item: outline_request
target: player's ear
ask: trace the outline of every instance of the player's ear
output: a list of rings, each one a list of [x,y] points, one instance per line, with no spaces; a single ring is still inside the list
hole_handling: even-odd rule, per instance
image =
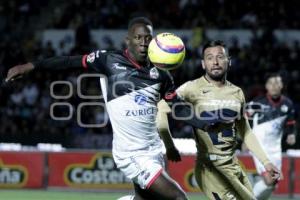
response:
[[[129,36],[127,35],[125,39],[125,43],[128,48],[129,45]]]
[[[265,85],[265,90],[268,90],[268,82],[266,82]]]
[[[228,56],[228,66],[231,66],[231,58],[232,57]]]
[[[205,70],[205,64],[203,58],[201,61],[202,69]]]

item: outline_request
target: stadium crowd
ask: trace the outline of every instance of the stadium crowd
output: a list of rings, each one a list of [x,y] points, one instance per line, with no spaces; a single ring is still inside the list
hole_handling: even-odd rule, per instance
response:
[[[153,21],[155,28],[191,29],[196,27],[225,29],[232,28],[242,28],[251,29],[254,33],[260,28],[264,30],[263,35],[255,34],[250,45],[240,45],[238,39],[232,39],[229,50],[232,60],[232,66],[229,74],[228,80],[242,87],[248,101],[264,93],[264,73],[272,71],[280,71],[284,78],[286,86],[285,93],[294,101],[296,110],[300,111],[300,89],[298,64],[300,63],[300,45],[298,40],[291,46],[279,41],[274,34],[273,29],[300,29],[300,24],[298,20],[300,14],[297,9],[298,1],[281,2],[273,1],[243,1],[239,0],[229,1],[216,0],[212,1],[181,0],[175,1],[142,1],[134,0],[112,1],[88,1],[78,0],[69,2],[28,0],[19,1],[14,0],[0,3],[0,70],[2,79],[10,67],[28,61],[60,55],[73,55],[87,53],[102,46],[96,45],[90,37],[89,30],[103,28],[109,29],[126,28],[128,19],[133,15],[146,15]],[[2,86],[0,93],[0,142],[20,142],[24,144],[31,145],[41,142],[61,143],[64,147],[77,148],[111,148],[112,131],[109,125],[104,128],[82,128],[77,123],[75,113],[71,120],[63,121],[52,120],[49,113],[50,105],[54,102],[62,102],[50,96],[50,85],[53,80],[69,80],[76,87],[76,78],[81,72],[57,74],[50,74],[42,71],[26,78],[26,82],[16,82],[11,85]],[[45,46],[36,35],[41,30],[46,28],[51,29],[76,29],[76,46],[69,52],[64,50],[62,42],[60,49],[55,49],[50,41]],[[188,80],[193,79],[203,74],[200,55],[201,46],[187,49],[187,57],[182,67],[174,72],[177,86]],[[87,108],[83,112],[81,118],[87,123],[95,123],[101,121],[105,115],[103,110]],[[173,133],[175,137],[191,137],[191,128],[180,123],[177,123]],[[89,94],[97,94],[99,85],[95,82],[85,84],[84,89]],[[68,101],[76,108],[81,101],[75,93]],[[55,110],[56,114],[64,116],[66,112],[65,107],[60,107]],[[69,93],[65,87],[57,87],[56,92],[63,94]],[[115,45],[113,39],[109,38],[105,42],[113,49]],[[299,140],[295,147],[300,148]],[[203,42],[207,39],[204,32]]]

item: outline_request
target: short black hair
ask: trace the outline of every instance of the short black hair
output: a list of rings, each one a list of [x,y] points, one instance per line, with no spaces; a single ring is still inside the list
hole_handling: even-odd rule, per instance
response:
[[[205,44],[203,47],[202,52],[202,57],[204,57],[204,53],[206,49],[211,47],[222,46],[225,50],[227,53],[228,55],[228,50],[225,43],[221,40],[211,40],[213,41],[209,41],[206,43]]]
[[[283,82],[283,77],[281,73],[277,72],[267,72],[265,75],[265,82],[266,82],[271,78],[277,77],[281,77],[281,78]]]
[[[149,26],[153,27],[153,25],[150,19],[149,19],[145,17],[136,17],[134,18],[133,18],[129,21],[128,26],[128,30],[129,30],[136,24],[140,24],[151,25]]]

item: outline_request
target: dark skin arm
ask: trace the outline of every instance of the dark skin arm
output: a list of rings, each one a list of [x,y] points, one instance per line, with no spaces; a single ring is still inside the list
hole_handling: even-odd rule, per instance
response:
[[[84,56],[63,56],[59,57],[54,57],[39,61],[26,63],[27,64],[17,65],[9,69],[7,76],[5,80],[6,82],[13,81],[18,78],[20,78],[24,75],[35,69],[59,70],[63,70],[71,68],[81,68],[82,66],[82,57]]]
[[[29,63],[24,64],[22,65],[18,65],[11,68],[9,70],[7,74],[7,76],[5,80],[7,82],[14,81],[16,79],[20,78],[24,75],[28,73],[34,69],[35,68],[33,64],[29,62]]]
[[[169,109],[167,103],[166,105],[165,101],[160,101],[158,104],[157,124],[158,131],[160,135],[163,142],[164,142],[166,149],[166,153],[168,160],[175,162],[181,161],[181,157],[179,152],[174,143],[169,129],[169,125],[168,121],[167,112],[166,108]]]

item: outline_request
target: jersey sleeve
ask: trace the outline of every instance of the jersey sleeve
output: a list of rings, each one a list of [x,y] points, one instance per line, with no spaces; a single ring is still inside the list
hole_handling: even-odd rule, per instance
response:
[[[260,161],[263,165],[266,165],[268,163],[270,163],[270,161],[253,132],[252,131],[249,124],[247,115],[244,113],[243,112],[245,105],[245,98],[243,93],[242,90],[240,94],[242,101],[242,106],[241,115],[240,119],[236,121],[236,127],[237,131],[241,137],[241,138],[245,143],[249,149]]]
[[[212,123],[201,119],[199,119],[194,111],[194,108],[192,104],[184,99],[184,95],[181,94],[183,93],[178,94],[173,85],[168,91],[164,97],[164,100],[167,102],[171,109],[172,115],[171,115],[173,119],[182,121],[196,128],[202,129],[203,130],[207,128],[209,126],[214,124],[210,124]]]
[[[82,66],[81,60],[83,59],[83,56],[79,55],[80,56],[61,56],[53,57],[41,60],[33,61],[32,64],[33,64],[35,69],[57,70],[61,70],[73,68],[81,68]]]
[[[285,133],[288,134],[296,134],[296,126],[295,109],[293,104],[290,100],[290,104],[287,118],[285,126]]]
[[[98,50],[91,53],[82,57],[82,66],[87,69],[93,71],[100,73],[104,73],[105,71],[106,62],[107,58],[107,51],[103,50],[102,51]]]
[[[190,82],[191,81],[189,81],[185,83],[178,88],[177,88],[176,92],[180,98],[186,101],[190,101],[189,97],[188,86]]]
[[[157,107],[158,107],[158,111],[164,113],[170,113],[171,111],[170,107],[169,106],[166,102],[166,101],[162,99],[162,100],[158,102]]]

